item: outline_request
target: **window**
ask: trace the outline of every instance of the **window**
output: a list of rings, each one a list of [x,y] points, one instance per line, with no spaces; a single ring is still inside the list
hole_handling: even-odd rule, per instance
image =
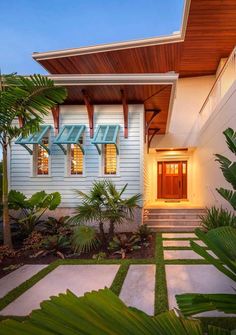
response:
[[[117,172],[117,150],[115,145],[113,144],[104,144],[104,174],[111,175],[115,175]]]
[[[49,145],[49,141],[48,137],[44,137],[42,140],[42,142],[43,146],[39,145],[36,145],[36,174],[39,175],[48,175],[49,173],[49,154],[45,147],[48,148]]]
[[[70,153],[70,174],[73,175],[82,175],[83,173],[83,165],[84,159],[83,161],[84,156],[80,146],[76,144],[71,144]]]

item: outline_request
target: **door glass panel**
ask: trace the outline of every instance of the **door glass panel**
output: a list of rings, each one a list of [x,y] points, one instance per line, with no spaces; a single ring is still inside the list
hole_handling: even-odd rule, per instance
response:
[[[178,175],[179,171],[179,164],[177,163],[167,163],[166,166],[166,174],[169,175]]]
[[[162,163],[161,163],[159,164],[158,165],[158,172],[160,176],[162,173]]]
[[[182,164],[182,173],[185,175],[187,171],[187,165],[184,161]]]

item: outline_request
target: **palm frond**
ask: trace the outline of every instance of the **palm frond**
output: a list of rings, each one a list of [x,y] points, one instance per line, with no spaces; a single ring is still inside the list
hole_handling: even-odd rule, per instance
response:
[[[230,203],[234,210],[236,210],[236,191],[224,189],[225,188],[220,188],[218,189],[218,188],[216,189],[219,194],[226,200]]]
[[[225,135],[227,144],[229,149],[235,154],[236,154],[236,133],[232,128],[228,128],[222,133]]]

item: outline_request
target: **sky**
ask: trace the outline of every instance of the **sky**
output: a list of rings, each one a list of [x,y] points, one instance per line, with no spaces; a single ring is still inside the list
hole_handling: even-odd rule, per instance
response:
[[[9,73],[16,72],[20,74],[46,73],[44,69],[36,62],[31,58],[32,52],[40,52],[115,42],[171,34],[176,31],[180,30],[183,11],[183,0],[0,0],[0,68],[2,73]]]

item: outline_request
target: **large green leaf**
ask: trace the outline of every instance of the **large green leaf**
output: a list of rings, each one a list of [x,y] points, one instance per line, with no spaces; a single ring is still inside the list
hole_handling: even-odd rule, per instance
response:
[[[209,251],[192,240],[191,245],[192,249],[216,267],[221,272],[236,282],[236,229],[231,227],[221,227],[208,231],[210,232],[205,233],[199,229],[195,230],[196,234],[219,259],[217,259],[209,253]],[[236,294],[190,294],[176,295],[178,305],[184,315],[194,315],[205,311],[216,310],[231,314],[232,313],[236,313]]]
[[[1,322],[0,327],[0,335],[83,335],[181,335],[203,335],[202,327],[199,321],[191,319],[185,319],[176,315],[174,311],[166,312],[158,316],[152,317],[134,308],[129,308],[113,293],[107,289],[96,292],[88,293],[84,296],[79,298],[69,291],[65,294],[61,294],[57,297],[53,297],[48,301],[42,302],[40,310],[33,311],[29,319],[23,322],[12,320],[6,320]],[[216,335],[226,335],[231,333],[213,327],[212,326],[209,334]]]
[[[226,200],[229,202],[234,209],[235,211],[236,209],[236,191],[224,189],[225,188],[219,188],[221,189],[216,189],[219,194]]]
[[[228,128],[222,133],[225,135],[227,144],[229,149],[235,154],[236,154],[236,133],[232,128]]]

